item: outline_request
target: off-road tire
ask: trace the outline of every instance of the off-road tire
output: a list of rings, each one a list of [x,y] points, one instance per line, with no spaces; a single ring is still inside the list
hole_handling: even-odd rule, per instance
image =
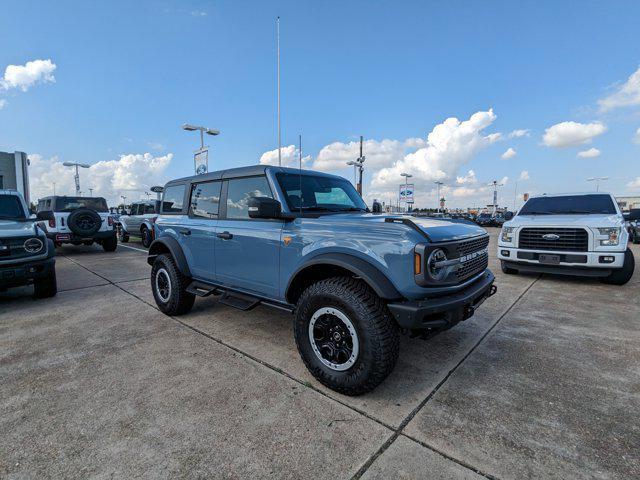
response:
[[[501,271],[505,274],[511,275],[516,274],[518,274],[518,270],[508,267],[507,267],[505,262],[501,260]]]
[[[57,293],[57,283],[55,271],[54,269],[51,274],[47,277],[42,278],[34,280],[34,298],[40,299],[43,298],[49,298],[55,296]]]
[[[129,242],[129,234],[124,230],[122,226],[118,226],[117,231],[118,241],[122,243],[126,243]]]
[[[151,275],[151,287],[155,301],[160,311],[168,315],[176,316],[184,314],[190,311],[195,301],[195,295],[191,294],[186,291],[191,279],[181,273],[172,257],[167,254],[162,254],[157,256],[153,264]],[[166,302],[158,291],[156,280],[160,269],[167,273],[170,284],[170,293]]]
[[[152,242],[151,232],[149,230],[145,225],[141,230],[141,240],[143,247],[148,248],[149,248]]]
[[[394,369],[399,353],[399,329],[383,301],[363,281],[348,277],[334,277],[317,282],[306,289],[297,302],[294,325],[295,340],[299,352],[307,368],[316,379],[326,386],[342,394],[354,396],[366,393],[377,387]],[[324,307],[335,308],[347,316],[355,328],[359,344],[359,353],[355,362],[348,370],[336,371],[323,364],[313,350],[309,336],[309,325],[314,312]]]
[[[634,244],[640,244],[640,234],[634,232],[632,242]]]
[[[626,249],[623,266],[621,269],[613,270],[610,275],[601,279],[602,282],[606,284],[619,285],[623,285],[627,283],[632,277],[634,272],[635,264],[634,256],[630,249]]]
[[[114,252],[117,248],[118,243],[116,235],[115,234],[111,236],[102,240],[102,246],[105,252]]]
[[[99,214],[95,210],[87,208],[78,208],[70,213],[66,222],[68,227],[72,232],[81,237],[88,237],[94,235],[101,227],[103,221]]]

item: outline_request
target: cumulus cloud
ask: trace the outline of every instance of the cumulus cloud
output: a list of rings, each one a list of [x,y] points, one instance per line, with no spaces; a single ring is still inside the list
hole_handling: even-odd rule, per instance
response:
[[[554,125],[546,129],[543,138],[544,144],[549,147],[561,148],[582,145],[590,142],[593,138],[602,134],[607,130],[606,126],[600,122],[595,122],[586,124],[570,121],[566,121]]]
[[[599,149],[591,147],[590,149],[578,152],[577,156],[581,158],[594,158],[600,156],[601,152]]]
[[[5,70],[4,76],[0,81],[0,87],[7,90],[18,88],[25,92],[31,87],[39,83],[51,83],[55,82],[54,72],[57,67],[50,59],[45,60],[39,60],[29,61],[23,65],[8,65]]]
[[[640,144],[640,128],[638,128],[633,138],[633,141],[638,144]]]
[[[525,170],[521,172],[519,178],[520,181],[528,180],[530,178],[529,173],[529,172]]]
[[[0,99],[0,110],[4,108],[6,106],[7,102],[6,100],[2,99]]]
[[[512,158],[516,156],[517,154],[516,150],[510,147],[510,148],[507,149],[501,156],[502,159],[507,160]]]
[[[390,165],[402,159],[407,149],[412,148],[420,143],[420,139],[411,138],[405,142],[386,139],[379,141],[370,139],[363,142],[363,148],[365,156],[365,167],[371,169],[375,169]],[[334,142],[322,148],[319,153],[313,164],[313,168],[318,170],[325,171],[339,170],[347,167],[346,162],[355,160],[359,157],[360,141],[353,141],[348,143],[338,142]]]
[[[640,177],[636,177],[635,179],[628,183],[627,182],[627,187],[634,189],[640,189]]]
[[[599,100],[598,103],[602,111],[608,111],[620,107],[635,106],[640,105],[640,67],[635,72],[630,75],[625,83],[617,87],[613,93]]]
[[[151,186],[164,184],[168,179],[165,172],[173,157],[172,153],[162,156],[155,156],[151,153],[119,155],[119,158],[95,163],[87,169],[81,169],[80,174],[81,189],[86,196],[89,192],[89,188],[93,188],[93,195],[105,197],[111,207],[121,202],[120,196],[125,195],[128,202],[143,198],[144,194]],[[34,200],[53,193],[53,185],[55,181],[57,194],[66,195],[75,195],[74,173],[72,168],[62,166],[62,162],[56,157],[46,159],[36,153],[29,156],[31,164],[29,173],[31,193]]]
[[[530,136],[529,129],[518,129],[514,130],[508,134],[508,138],[515,138],[528,137]]]
[[[401,172],[411,172],[414,176],[414,182],[429,182],[437,180],[453,179],[461,166],[469,162],[476,154],[496,141],[500,137],[494,134],[483,135],[483,131],[494,122],[496,116],[491,109],[473,114],[468,120],[461,121],[453,117],[435,126],[428,136],[426,145],[414,152],[408,154],[396,161],[389,167],[382,168],[374,174],[372,186],[377,189],[389,188],[398,184]]]
[[[456,184],[461,185],[469,184],[473,184],[477,183],[477,179],[474,170],[469,170],[467,174],[463,176],[457,176],[456,179]]]
[[[294,145],[290,145],[288,146],[282,146],[281,152],[282,166],[287,167],[299,167],[299,149]],[[274,149],[266,152],[261,155],[260,164],[267,165],[273,165],[277,166],[279,162],[278,159],[278,149]],[[311,156],[304,156],[302,159],[302,165],[304,169],[307,166],[311,160]]]

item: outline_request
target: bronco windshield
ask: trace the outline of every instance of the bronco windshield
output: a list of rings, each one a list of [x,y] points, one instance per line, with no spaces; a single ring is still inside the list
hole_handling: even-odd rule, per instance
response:
[[[23,220],[26,218],[26,214],[21,203],[17,195],[0,195],[0,220]]]
[[[70,212],[79,208],[88,208],[100,212],[108,212],[107,204],[105,199],[100,197],[57,197],[54,211],[61,212]]]
[[[610,196],[605,194],[590,194],[588,195],[573,195],[550,197],[537,197],[529,199],[521,209],[518,215],[558,215],[581,214],[617,214],[616,208]]]
[[[329,212],[364,211],[368,211],[367,206],[350,182],[342,178],[317,175],[286,173],[278,173],[277,178],[283,191],[289,208],[293,212],[298,211]]]

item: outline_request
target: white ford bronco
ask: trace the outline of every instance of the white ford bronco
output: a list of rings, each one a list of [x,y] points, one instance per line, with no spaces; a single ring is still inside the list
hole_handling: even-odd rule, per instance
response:
[[[69,243],[76,245],[90,245],[95,242],[101,245],[106,252],[114,252],[117,247],[117,240],[115,228],[115,222],[108,209],[106,200],[101,197],[86,197],[52,196],[40,199],[37,206],[37,213],[52,212],[52,218],[43,224],[49,238],[58,246]]]
[[[634,255],[627,246],[628,234],[623,216],[613,196],[605,193],[588,193],[584,194],[543,195],[530,198],[516,215],[504,224],[499,239],[498,254],[503,272],[507,274],[522,272],[545,272],[557,274],[598,277],[605,283],[623,285],[631,279],[634,269]]]

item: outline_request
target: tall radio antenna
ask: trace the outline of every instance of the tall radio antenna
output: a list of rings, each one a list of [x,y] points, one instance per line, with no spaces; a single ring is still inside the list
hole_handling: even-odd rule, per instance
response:
[[[279,166],[281,166],[281,118],[280,95],[280,18],[278,15],[277,20],[277,115],[278,155]]]

